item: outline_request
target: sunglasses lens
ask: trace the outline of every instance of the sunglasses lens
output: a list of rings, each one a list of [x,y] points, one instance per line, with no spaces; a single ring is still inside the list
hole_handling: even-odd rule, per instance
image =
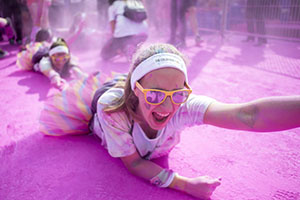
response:
[[[52,56],[53,59],[57,62],[64,61],[64,62],[68,60],[69,58],[69,56],[67,55],[61,55],[57,56]]]
[[[156,91],[148,91],[146,94],[146,98],[149,103],[156,103],[154,104],[162,102],[165,96],[166,95],[162,92]]]
[[[181,103],[185,102],[189,95],[188,91],[180,91],[173,93],[172,98],[175,103]]]

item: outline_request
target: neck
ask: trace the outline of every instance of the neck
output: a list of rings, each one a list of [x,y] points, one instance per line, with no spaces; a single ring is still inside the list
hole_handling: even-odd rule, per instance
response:
[[[143,123],[139,123],[140,126],[146,135],[149,139],[153,139],[156,138],[157,134],[158,131],[150,128],[148,124]]]
[[[157,134],[158,131],[151,128],[148,124],[147,122],[146,124],[146,120],[142,119],[141,118],[138,122],[138,123],[146,135],[149,139],[153,139],[156,138]],[[140,110],[138,106],[136,113],[140,116],[144,116],[140,113],[142,112]]]

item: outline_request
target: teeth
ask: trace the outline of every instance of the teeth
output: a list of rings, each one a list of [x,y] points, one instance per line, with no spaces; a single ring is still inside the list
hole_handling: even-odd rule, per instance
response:
[[[161,117],[166,117],[170,114],[169,113],[165,114],[156,112],[156,114],[160,116]]]

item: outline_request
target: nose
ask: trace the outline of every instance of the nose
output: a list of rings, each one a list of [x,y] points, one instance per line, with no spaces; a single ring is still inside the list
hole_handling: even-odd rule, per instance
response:
[[[171,112],[173,109],[173,104],[171,100],[171,98],[169,95],[161,105],[163,108],[165,112]]]

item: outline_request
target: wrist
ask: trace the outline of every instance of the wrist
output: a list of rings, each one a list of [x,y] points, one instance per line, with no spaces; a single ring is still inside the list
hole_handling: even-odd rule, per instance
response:
[[[48,78],[51,80],[51,81],[55,79],[58,79],[59,77],[59,75],[53,75]]]
[[[188,181],[188,178],[181,176],[180,175],[176,173],[174,178],[173,180],[169,186],[169,188],[175,189],[181,191],[185,191],[186,185]]]

